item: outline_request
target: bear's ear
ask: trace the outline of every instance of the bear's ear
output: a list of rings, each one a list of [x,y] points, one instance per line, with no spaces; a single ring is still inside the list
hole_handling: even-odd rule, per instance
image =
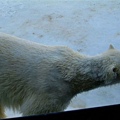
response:
[[[114,49],[113,45],[111,44],[110,43],[109,50]]]

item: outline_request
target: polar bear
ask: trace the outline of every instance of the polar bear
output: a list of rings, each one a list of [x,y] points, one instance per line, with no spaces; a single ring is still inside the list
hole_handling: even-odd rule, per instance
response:
[[[120,82],[120,51],[116,49],[111,45],[107,51],[99,55],[95,56],[89,56],[83,55],[67,47],[63,46],[48,46],[26,40],[13,36],[4,33],[0,33],[0,118],[5,118],[4,107],[7,107],[19,110],[24,116],[32,115],[43,114],[54,112],[59,112],[64,110],[69,104],[72,98],[79,93],[93,89],[103,86],[111,85]]]

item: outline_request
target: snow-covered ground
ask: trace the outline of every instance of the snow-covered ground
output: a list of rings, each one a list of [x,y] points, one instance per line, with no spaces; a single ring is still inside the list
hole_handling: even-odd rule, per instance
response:
[[[0,32],[4,32],[7,33],[30,40],[48,45],[65,45],[75,50],[88,55],[95,55],[103,52],[108,49],[109,44],[113,44],[116,48],[120,49],[120,0],[0,0]],[[73,99],[71,103],[66,110],[81,109],[90,107],[94,107],[115,104],[120,104],[120,84],[116,85],[97,89],[84,93],[80,94]],[[6,112],[9,117],[22,116],[18,113],[14,113],[10,110],[6,109]]]

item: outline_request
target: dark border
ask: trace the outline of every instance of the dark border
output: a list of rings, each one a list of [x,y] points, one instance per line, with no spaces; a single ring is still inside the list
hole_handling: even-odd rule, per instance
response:
[[[89,108],[77,110],[67,111],[55,113],[46,114],[40,115],[28,116],[24,117],[8,118],[5,120],[24,120],[22,119],[29,120],[34,120],[32,119],[37,120],[56,120],[60,119],[61,120],[65,119],[70,120],[98,120],[98,119],[102,120],[106,119],[106,120],[110,119],[115,120],[120,120],[120,104],[116,104],[116,105],[103,106],[101,107]]]

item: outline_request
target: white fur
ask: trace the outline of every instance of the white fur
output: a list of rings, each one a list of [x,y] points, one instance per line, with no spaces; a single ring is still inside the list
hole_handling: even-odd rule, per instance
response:
[[[114,84],[119,77],[120,71],[119,73],[120,65],[120,51],[114,49],[112,45],[108,51],[100,55],[93,57],[89,57],[84,55],[78,54],[80,53],[74,51],[67,47],[61,46],[47,46],[36,43],[19,38],[9,35],[0,32],[0,119],[5,117],[4,111],[4,107],[11,107],[14,109],[18,109],[23,115],[44,114],[42,113],[58,112],[64,110],[68,105],[71,99],[77,94],[81,92],[89,90],[102,86],[106,86],[108,84]]]

